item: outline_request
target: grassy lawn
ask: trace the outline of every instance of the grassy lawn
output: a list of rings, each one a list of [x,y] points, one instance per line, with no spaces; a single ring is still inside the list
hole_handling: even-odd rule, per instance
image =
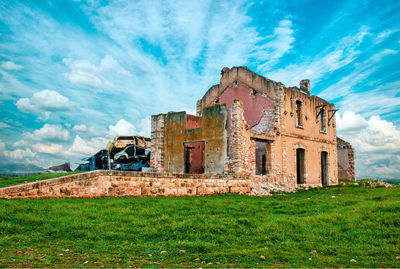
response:
[[[77,173],[81,173],[79,172],[69,172],[67,173],[47,173],[31,175],[24,176],[18,177],[4,177],[0,178],[0,188],[26,183],[31,182],[48,179],[67,175]]]
[[[255,197],[231,194],[199,197],[169,197],[74,199],[0,200],[0,267],[204,267],[394,267],[400,268],[400,240],[400,186],[371,188],[360,185],[356,186],[339,186],[268,197]]]

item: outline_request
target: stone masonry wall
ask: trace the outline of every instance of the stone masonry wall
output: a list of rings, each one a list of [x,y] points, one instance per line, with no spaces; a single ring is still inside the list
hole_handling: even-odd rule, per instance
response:
[[[82,197],[86,198],[108,196],[188,196],[207,195],[223,193],[236,193],[251,194],[251,179],[247,177],[236,175],[196,175],[164,173],[151,173],[120,171],[93,171],[88,173],[77,174],[46,180],[18,185],[4,188],[0,188],[0,198],[42,198],[65,197]]]
[[[161,115],[153,115],[152,118],[152,132],[151,137],[152,137],[150,161],[150,168],[151,166],[153,172],[163,172],[164,166],[164,148],[165,150],[164,141],[164,124],[165,118],[164,120],[164,115],[160,114]]]
[[[229,158],[225,168],[225,173],[230,173],[244,175],[255,175],[255,144],[250,135],[250,130],[246,123],[243,113],[244,113],[242,102],[237,100],[233,104],[231,110],[232,127],[231,136],[231,144]]]
[[[338,159],[337,157],[338,163],[338,178],[341,179],[348,179],[355,180],[356,176],[355,165],[355,152],[350,143],[347,142],[337,137],[337,149]]]

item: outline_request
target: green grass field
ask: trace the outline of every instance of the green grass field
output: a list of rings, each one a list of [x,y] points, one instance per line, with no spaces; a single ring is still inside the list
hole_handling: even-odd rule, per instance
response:
[[[0,200],[0,267],[204,267],[395,267],[400,268],[400,240],[400,186],[389,188],[380,187],[374,188],[360,185],[331,187],[268,197],[257,197],[230,194],[200,197],[130,197],[120,198],[74,199]]]
[[[40,174],[23,176],[17,177],[4,177],[0,178],[0,188],[15,185],[31,182],[48,179],[67,175],[77,173],[81,173],[79,172],[69,172],[67,173],[44,173]]]

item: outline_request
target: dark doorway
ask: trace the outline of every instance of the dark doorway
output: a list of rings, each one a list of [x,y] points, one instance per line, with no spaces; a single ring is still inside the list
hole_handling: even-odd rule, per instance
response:
[[[197,142],[190,142],[184,143],[184,153],[185,169],[185,173],[194,174],[200,174],[204,173],[204,153],[205,143],[204,141],[201,141]]]
[[[256,175],[266,175],[267,173],[267,147],[268,143],[267,142],[259,141],[255,141],[255,145],[256,171]]]
[[[297,174],[297,184],[304,184],[304,167],[305,169],[304,160],[304,154],[305,150],[300,148],[296,149],[296,156]]]
[[[328,153],[324,151],[322,152],[321,153],[321,176],[323,186],[328,184],[327,175],[327,157]]]

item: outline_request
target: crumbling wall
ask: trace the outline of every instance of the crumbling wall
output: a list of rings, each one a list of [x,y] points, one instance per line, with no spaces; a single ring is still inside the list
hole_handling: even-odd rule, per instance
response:
[[[164,131],[164,119],[166,117],[162,114],[157,115],[153,115],[151,124],[152,128],[151,137],[151,147],[150,162],[150,166],[153,172],[164,172],[164,152],[165,148]]]
[[[231,108],[231,123],[232,127],[230,137],[230,148],[228,158],[229,159],[226,163],[225,170],[226,173],[230,173],[244,175],[250,175],[255,174],[255,145],[254,140],[251,139],[250,129],[249,128],[244,117],[243,105],[241,101],[235,100]]]
[[[82,197],[87,198],[109,196],[117,197],[124,196],[186,196],[207,195],[223,193],[236,193],[251,194],[251,179],[249,178],[237,175],[195,175],[163,173],[149,173],[125,171],[93,171],[85,173],[72,175],[46,180],[18,185],[5,188],[0,188],[0,198],[43,198],[66,197]]]
[[[164,114],[153,116],[152,121],[152,149],[151,168],[155,172],[185,173],[185,159],[184,144],[190,142],[195,142],[204,141],[205,145],[204,150],[204,173],[223,173],[226,156],[227,135],[226,131],[227,121],[227,109],[225,105],[215,105],[204,109],[202,113],[202,117],[195,117],[191,115],[187,115],[186,112],[171,112]]]
[[[337,149],[338,161],[337,165],[338,169],[338,178],[341,179],[346,179],[355,180],[356,176],[355,167],[355,152],[350,143],[343,140],[338,137],[337,138]]]
[[[203,109],[208,106],[215,104],[219,97],[228,89],[232,87],[237,87],[239,82],[251,89],[255,89],[261,93],[265,94],[270,100],[280,101],[280,92],[282,91],[283,83],[275,82],[264,77],[259,75],[245,67],[232,67],[231,69],[227,68],[224,68],[221,73],[221,77],[219,85],[212,86],[205,94],[202,99],[198,100],[197,105],[197,114],[201,115]]]

